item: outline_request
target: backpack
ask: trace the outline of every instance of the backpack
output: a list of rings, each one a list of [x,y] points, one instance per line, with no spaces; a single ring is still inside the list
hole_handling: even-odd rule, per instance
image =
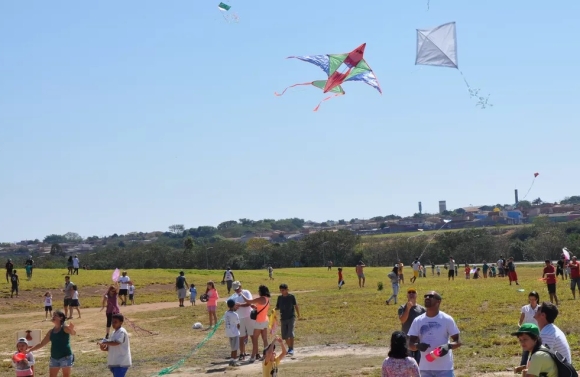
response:
[[[571,363],[567,361],[563,355],[556,351],[549,349],[549,347],[545,345],[538,350],[546,353],[550,355],[552,359],[555,363],[557,367],[558,373],[558,377],[579,377],[577,372]]]

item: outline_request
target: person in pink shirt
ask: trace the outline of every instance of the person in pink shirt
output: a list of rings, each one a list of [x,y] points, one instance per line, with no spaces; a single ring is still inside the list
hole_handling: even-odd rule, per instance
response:
[[[219,296],[218,292],[213,281],[208,281],[206,291],[207,296],[208,294],[207,306],[209,317],[209,325],[208,329],[212,329],[213,325],[217,324],[217,314],[216,316],[217,303]]]

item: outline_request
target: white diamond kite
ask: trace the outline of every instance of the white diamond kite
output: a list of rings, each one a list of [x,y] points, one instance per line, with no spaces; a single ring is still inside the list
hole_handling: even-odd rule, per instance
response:
[[[475,97],[479,100],[477,104],[483,108],[493,105],[487,103],[488,98],[479,96],[479,89],[472,89],[459,69],[458,63],[456,27],[456,22],[451,22],[429,29],[417,29],[417,40],[416,65],[425,65],[447,67],[458,69],[464,80],[468,88],[471,98]]]

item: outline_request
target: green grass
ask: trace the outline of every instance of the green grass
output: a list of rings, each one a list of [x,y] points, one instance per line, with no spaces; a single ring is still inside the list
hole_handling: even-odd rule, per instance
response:
[[[397,306],[386,306],[385,301],[391,294],[390,284],[386,284],[383,291],[377,291],[377,282],[387,281],[388,268],[366,268],[365,272],[367,280],[365,289],[358,288],[354,268],[344,268],[345,285],[342,290],[337,290],[337,274],[335,270],[329,272],[324,268],[275,269],[275,282],[268,281],[267,271],[233,271],[247,289],[256,292],[259,284],[267,284],[275,294],[280,283],[287,283],[292,291],[315,291],[296,294],[302,317],[296,328],[297,355],[301,347],[331,344],[359,344],[369,346],[384,347],[385,357],[391,332],[401,328],[396,314]],[[518,361],[521,350],[515,338],[508,334],[516,330],[521,306],[527,303],[527,292],[537,289],[543,301],[547,299],[546,285],[536,279],[542,275],[540,267],[522,267],[518,269],[521,286],[510,286],[505,278],[466,280],[460,276],[453,283],[442,277],[419,278],[414,286],[421,292],[436,290],[444,297],[440,309],[454,317],[461,331],[462,347],[455,352],[456,376],[472,376],[487,372],[503,371]],[[131,314],[130,319],[141,327],[158,332],[158,336],[141,336],[130,327],[134,366],[129,375],[148,375],[174,363],[203,338],[206,333],[192,330],[191,325],[197,321],[207,324],[206,306],[198,304],[195,308],[176,308],[143,311]],[[79,335],[71,342],[78,359],[73,376],[107,375],[104,353],[95,351],[95,341],[104,335],[104,313],[94,313],[74,321]],[[282,364],[281,373],[294,376],[322,375],[331,376],[379,375],[380,358],[356,358],[350,359],[321,357],[316,359]],[[166,301],[176,302],[174,291],[166,284],[173,284],[177,270],[136,270],[127,273],[136,282],[138,303]],[[3,298],[1,307],[2,314],[38,311],[38,317],[25,316],[0,318],[0,331],[8,335],[0,339],[0,343],[6,354],[14,348],[13,332],[27,328],[49,329],[51,325],[39,321],[44,318],[40,298],[19,306],[2,304],[13,300]],[[577,320],[577,302],[572,301],[567,282],[558,282],[558,293],[561,300],[560,315],[555,322],[568,336],[575,361],[580,355],[580,326]],[[208,366],[210,361],[222,360],[229,353],[223,329],[219,329],[214,338],[193,357],[186,362],[183,368],[190,371]],[[34,281],[21,283],[27,295],[39,298],[46,289],[54,290],[57,303],[56,290],[63,280],[62,270],[36,270]],[[104,289],[110,281],[111,271],[81,271],[81,275],[72,279],[80,287],[80,292]],[[207,280],[220,281],[223,271],[186,271],[187,279],[196,283],[200,292]],[[37,370],[39,376],[47,376],[46,354],[40,354]],[[405,290],[412,285],[405,283],[399,295],[399,304],[404,304]],[[13,371],[4,363],[0,370],[0,376],[8,375]],[[217,285],[221,297],[226,296],[225,286]],[[218,309],[221,314],[225,311],[225,303],[220,303]],[[95,293],[94,301],[89,298],[88,302],[97,303],[99,296]],[[520,287],[526,292],[517,292]]]
[[[393,238],[400,237],[407,238],[417,236],[430,236],[438,232],[442,233],[445,232],[457,232],[466,230],[471,229],[488,229],[492,230],[496,227],[478,227],[476,228],[472,228],[450,229],[432,230],[420,232],[418,231],[408,232],[392,233],[373,235],[366,236],[362,236],[363,240],[367,238]],[[506,225],[499,228],[500,229],[508,230],[509,229],[517,229],[526,225]]]

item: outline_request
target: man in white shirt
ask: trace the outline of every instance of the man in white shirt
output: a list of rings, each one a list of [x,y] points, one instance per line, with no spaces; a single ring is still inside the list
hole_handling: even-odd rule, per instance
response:
[[[226,271],[225,271],[223,276],[222,283],[225,281],[227,284],[228,295],[230,294],[232,287],[233,281],[235,278],[233,273],[230,268],[231,267],[227,267]]]
[[[76,273],[77,276],[79,271],[80,266],[80,262],[78,258],[79,257],[75,255],[73,259],[73,266],[74,270],[73,271],[73,276]]]
[[[450,256],[449,259],[448,268],[449,266],[448,275],[448,281],[453,280],[454,280],[455,274],[456,263],[452,256]]]
[[[122,327],[124,320],[124,316],[121,314],[113,314],[112,319],[112,326],[114,331],[110,338],[111,339],[105,339],[99,343],[100,349],[103,351],[108,351],[107,360],[107,364],[114,377],[120,376],[123,377],[126,375],[127,371],[132,364],[129,336],[125,329]]]
[[[238,281],[233,281],[232,287],[235,293],[234,293],[233,297],[236,303],[235,309],[238,315],[240,324],[239,331],[240,329],[240,336],[239,340],[240,344],[240,352],[239,361],[243,361],[248,354],[245,353],[245,346],[248,340],[254,333],[253,322],[250,317],[251,310],[250,304],[246,303],[243,296],[250,300],[253,298],[251,292],[242,288],[242,284]]]
[[[419,277],[419,275],[421,264],[418,258],[418,256],[412,263],[413,274],[414,274],[412,278],[410,280],[411,284],[415,282],[417,277]]]
[[[432,291],[424,295],[424,305],[426,312],[420,315],[414,320],[408,333],[409,339],[409,349],[413,351],[421,350],[421,358],[419,366],[422,377],[454,377],[454,367],[452,351],[451,350],[459,348],[461,344],[459,340],[459,330],[453,318],[447,314],[439,310],[442,298],[437,292]],[[430,362],[426,358],[427,354],[439,348],[439,357]]]
[[[127,271],[123,271],[121,277],[117,280],[120,284],[119,294],[118,294],[121,300],[121,305],[126,305],[128,291],[130,279],[127,275]]]
[[[558,308],[553,304],[549,302],[544,302],[538,306],[534,317],[537,322],[540,329],[540,335],[543,344],[548,346],[552,351],[558,351],[561,355],[565,357],[568,362],[572,363],[571,356],[571,351],[565,335],[554,323],[555,320],[558,315]]]

